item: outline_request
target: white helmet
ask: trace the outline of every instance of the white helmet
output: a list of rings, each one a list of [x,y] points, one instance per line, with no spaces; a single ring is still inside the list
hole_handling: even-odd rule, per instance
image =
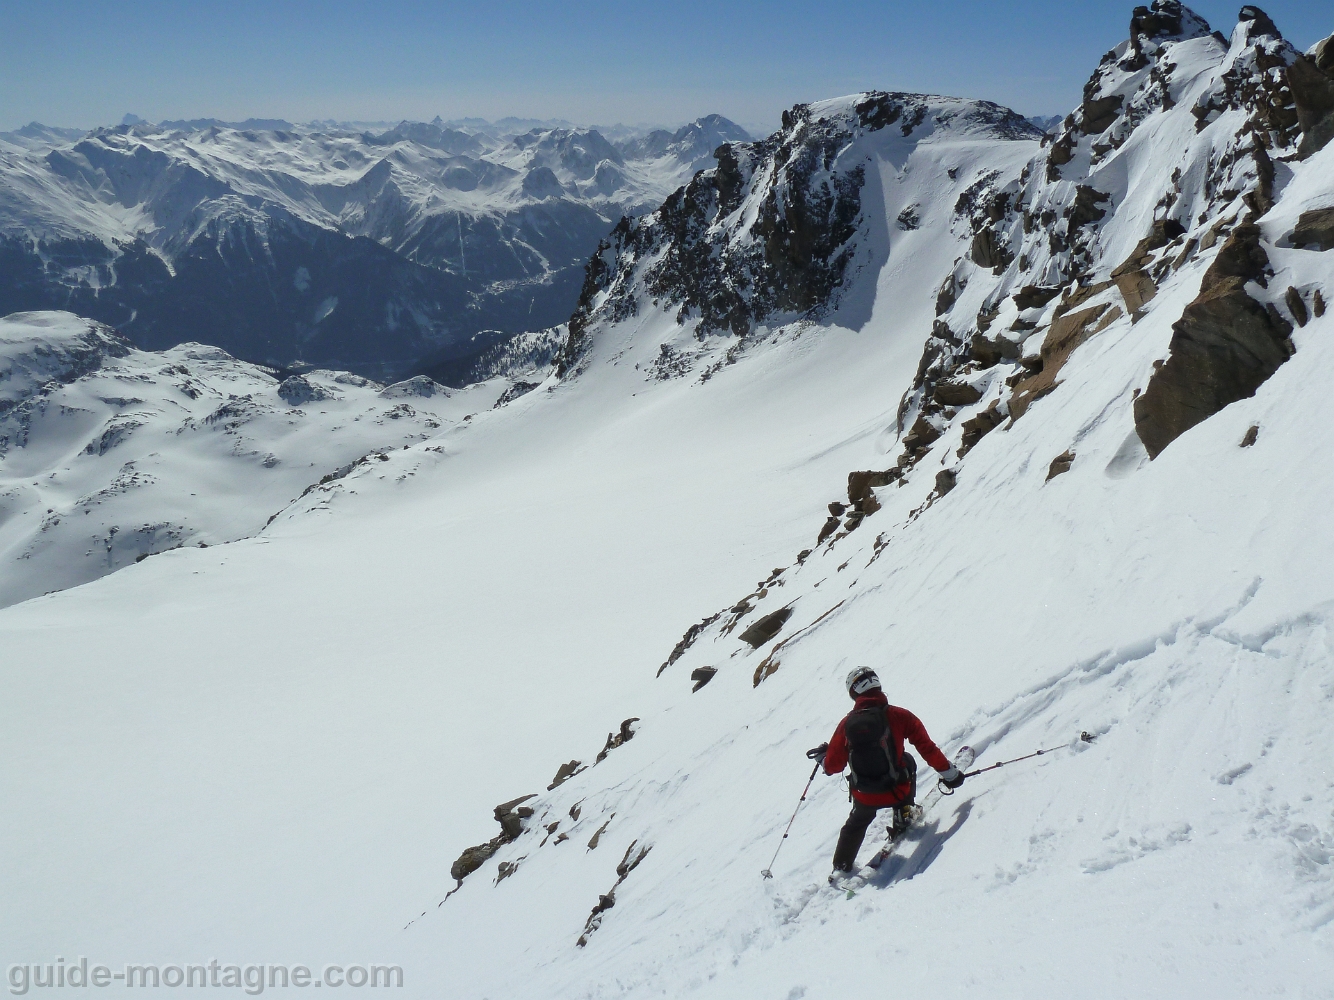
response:
[[[881,690],[880,680],[874,670],[867,666],[859,666],[847,675],[845,683],[849,696],[854,699],[872,690]]]

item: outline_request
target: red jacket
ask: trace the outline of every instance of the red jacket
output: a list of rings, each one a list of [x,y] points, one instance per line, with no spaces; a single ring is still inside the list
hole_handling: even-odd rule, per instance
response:
[[[913,744],[928,764],[938,772],[946,772],[952,765],[931,739],[920,720],[906,709],[890,705],[882,692],[872,691],[857,698],[854,711],[878,705],[887,709],[892,743],[899,754],[903,753],[905,738]],[[824,761],[824,771],[831,775],[841,773],[848,762],[849,750],[845,734],[846,716],[838,725],[830,741]],[[881,793],[866,793],[853,789],[852,794],[854,801],[867,805],[892,806],[904,801],[912,794],[911,784],[906,782],[889,791]]]

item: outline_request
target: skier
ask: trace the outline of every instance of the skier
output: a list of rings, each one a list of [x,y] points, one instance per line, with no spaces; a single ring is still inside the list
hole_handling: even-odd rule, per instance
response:
[[[950,763],[930,737],[919,719],[906,709],[889,705],[876,672],[864,666],[855,669],[846,677],[846,689],[855,702],[854,708],[838,725],[830,741],[807,752],[809,759],[821,761],[826,775],[840,774],[849,765],[850,795],[854,805],[837,841],[830,881],[835,883],[851,871],[867,830],[880,808],[892,808],[891,839],[902,835],[912,823],[916,788],[916,760],[904,750],[904,739],[909,739],[948,788],[956,789],[963,783],[964,775]]]

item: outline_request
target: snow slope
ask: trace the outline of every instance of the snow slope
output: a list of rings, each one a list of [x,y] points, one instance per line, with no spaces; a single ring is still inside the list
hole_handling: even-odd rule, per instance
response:
[[[1294,98],[1305,63],[1252,13],[1223,45],[1188,10],[1159,0],[1091,80],[1085,104],[1047,141],[1001,133],[984,108],[911,95],[870,94],[794,108],[771,140],[741,147],[643,221],[621,229],[592,262],[563,354],[541,387],[310,491],[251,540],[167,552],[98,581],[2,610],[3,674],[4,826],[4,962],[181,963],[402,964],[407,995],[473,997],[848,997],[878,986],[943,996],[1334,996],[1334,777],[1327,762],[1334,673],[1326,497],[1334,476],[1319,430],[1331,421],[1334,317],[1316,305],[1334,295],[1334,254],[1292,237],[1333,200],[1334,154]],[[840,780],[818,778],[767,881],[762,878],[810,770],[802,751],[826,739],[847,704],[840,679],[868,662],[948,751],[968,741],[983,765],[1045,746],[1069,749],[968,780],[852,900],[821,887],[847,800]],[[528,792],[522,830],[446,898],[457,853],[496,835],[492,807]],[[1214,388],[1260,372],[1252,391],[1226,401],[1175,375],[1184,358],[1220,374]],[[1206,319],[1239,336],[1282,334],[1277,364],[1256,366]],[[754,649],[741,632],[781,608],[792,614]],[[558,765],[590,765],[548,791]],[[717,670],[693,693],[692,672]]]
[[[477,391],[456,397],[423,376],[388,388],[347,372],[315,371],[282,379],[213,347],[188,343],[161,353],[138,351],[110,328],[64,313],[24,313],[0,319],[0,517],[0,606],[86,582],[153,555],[185,545],[206,547],[257,534],[271,517],[321,479],[345,476],[355,463],[378,462],[386,452],[421,442],[480,403]]]

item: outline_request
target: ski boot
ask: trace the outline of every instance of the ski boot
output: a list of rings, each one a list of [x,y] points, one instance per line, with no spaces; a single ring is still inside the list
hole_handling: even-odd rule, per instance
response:
[[[905,803],[892,808],[892,823],[888,829],[889,837],[891,841],[901,838],[913,824],[915,817],[915,806],[911,803]]]

